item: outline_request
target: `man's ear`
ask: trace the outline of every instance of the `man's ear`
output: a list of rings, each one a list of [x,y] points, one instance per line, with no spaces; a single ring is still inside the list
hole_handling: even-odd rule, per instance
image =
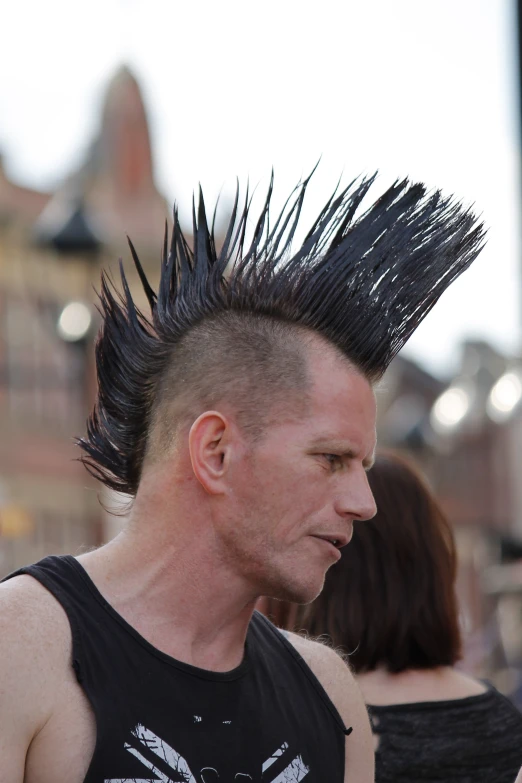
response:
[[[206,492],[213,495],[225,493],[225,485],[223,480],[227,472],[230,460],[231,442],[230,444],[231,428],[230,423],[225,416],[216,411],[206,411],[197,418],[192,425],[189,434],[189,451],[194,474]]]

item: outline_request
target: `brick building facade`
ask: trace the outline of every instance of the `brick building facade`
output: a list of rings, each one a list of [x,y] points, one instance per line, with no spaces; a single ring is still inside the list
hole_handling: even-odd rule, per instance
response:
[[[148,123],[139,84],[127,68],[120,69],[108,87],[97,136],[81,169],[75,172],[53,193],[42,193],[14,184],[0,165],[0,574],[50,552],[69,552],[96,545],[107,535],[105,514],[99,502],[99,490],[77,459],[79,453],[72,436],[82,435],[94,392],[93,347],[96,319],[92,286],[98,286],[101,265],[116,268],[118,256],[127,256],[125,234],[131,235],[153,280],[157,274],[159,251],[168,205],[155,186]],[[61,337],[56,327],[61,310],[72,301],[84,302],[91,310],[94,326],[83,341],[69,342]]]

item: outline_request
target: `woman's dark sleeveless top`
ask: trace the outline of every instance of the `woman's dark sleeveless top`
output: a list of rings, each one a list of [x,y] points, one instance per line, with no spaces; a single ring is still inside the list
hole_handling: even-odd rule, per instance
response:
[[[73,669],[94,710],[97,727],[97,745],[84,783],[144,783],[152,780],[167,783],[297,783],[342,783],[344,776],[345,728],[340,716],[316,677],[286,638],[262,615],[255,612],[248,630],[244,659],[237,668],[224,674],[207,671],[177,661],[148,644],[104,599],[79,563],[72,556],[50,556],[9,576],[30,574],[53,594],[68,615],[73,638]]]
[[[522,715],[507,699],[489,685],[488,690],[482,694],[466,698],[445,701],[369,707],[370,717],[379,742],[376,757],[376,783],[396,783],[426,781],[433,783],[513,783],[522,764]]]

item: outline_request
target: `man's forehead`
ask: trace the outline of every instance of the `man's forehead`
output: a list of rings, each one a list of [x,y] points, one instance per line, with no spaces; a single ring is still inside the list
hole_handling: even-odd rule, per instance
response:
[[[309,363],[311,384],[310,397],[310,424],[313,431],[312,437],[315,441],[330,445],[338,453],[351,454],[368,462],[373,460],[376,438],[376,401],[372,385],[365,376],[344,357],[334,350],[326,350],[321,354],[313,353]]]

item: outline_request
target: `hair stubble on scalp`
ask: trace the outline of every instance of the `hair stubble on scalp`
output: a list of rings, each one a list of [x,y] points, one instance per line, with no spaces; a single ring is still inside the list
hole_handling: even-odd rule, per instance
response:
[[[225,403],[226,410],[232,410],[235,419],[245,437],[252,443],[258,441],[270,423],[283,417],[305,415],[309,388],[307,350],[314,341],[314,335],[306,329],[258,314],[227,312],[205,319],[194,327],[173,347],[162,375],[157,383],[145,453],[144,464],[160,460],[171,450],[181,429],[189,427],[201,413],[210,410],[220,410]]]

